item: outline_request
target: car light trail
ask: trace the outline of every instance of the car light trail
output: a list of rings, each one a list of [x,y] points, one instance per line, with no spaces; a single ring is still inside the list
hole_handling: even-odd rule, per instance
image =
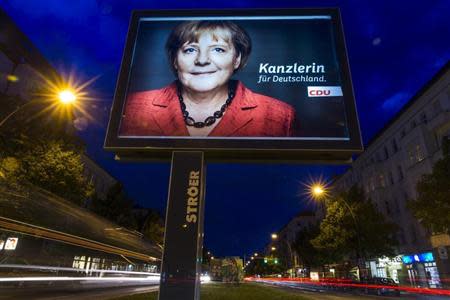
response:
[[[124,274],[137,275],[141,275],[160,276],[160,274],[158,273],[145,272],[131,271],[110,270],[102,269],[88,269],[90,270],[76,268],[60,267],[47,266],[33,265],[28,265],[8,264],[0,264],[0,268],[20,269],[33,270],[38,270],[61,271],[81,272],[90,273],[105,273]]]
[[[53,281],[99,281],[103,282],[118,281],[128,281],[151,282],[159,282],[161,276],[157,276],[137,277],[48,277],[44,276],[40,277],[14,277],[0,278],[0,282],[32,282]]]
[[[247,281],[264,283],[268,284],[279,285],[302,288],[302,285],[307,286],[313,286],[326,288],[331,286],[336,287],[363,288],[361,289],[389,289],[401,291],[416,294],[436,295],[443,296],[450,296],[450,290],[443,289],[439,289],[421,288],[401,286],[379,285],[372,284],[354,283],[350,280],[328,279],[322,279],[318,281],[307,278],[261,278],[247,277],[243,280]]]

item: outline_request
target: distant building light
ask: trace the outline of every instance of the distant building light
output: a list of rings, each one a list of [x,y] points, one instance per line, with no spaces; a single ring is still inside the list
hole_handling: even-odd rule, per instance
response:
[[[17,246],[18,240],[18,238],[14,237],[10,238],[9,237],[6,241],[6,243],[4,247],[5,250],[15,250]]]
[[[11,82],[17,82],[19,79],[17,76],[10,74],[7,75],[7,80]]]

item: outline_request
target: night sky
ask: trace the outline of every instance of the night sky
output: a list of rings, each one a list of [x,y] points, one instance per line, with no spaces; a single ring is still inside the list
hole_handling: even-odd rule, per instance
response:
[[[91,119],[80,116],[77,125],[80,134],[86,142],[88,154],[116,178],[124,183],[127,193],[141,206],[154,208],[164,214],[168,189],[169,163],[120,163],[113,160],[113,154],[102,149],[111,104],[127,32],[130,13],[134,9],[215,8],[339,7],[341,11],[362,134],[365,144],[450,58],[450,1],[369,1],[348,0],[344,1],[237,1],[233,0],[221,1],[122,1],[82,0],[72,1],[50,0],[0,0],[0,6],[6,11],[49,61],[62,74],[72,74],[81,82],[100,76],[87,90],[95,100],[89,103],[88,109],[95,118]],[[279,230],[294,215],[314,205],[304,196],[302,183],[322,175],[328,179],[346,168],[333,166],[241,164],[208,164],[206,201],[205,244],[216,256],[249,254],[261,250],[270,239],[270,233]]]

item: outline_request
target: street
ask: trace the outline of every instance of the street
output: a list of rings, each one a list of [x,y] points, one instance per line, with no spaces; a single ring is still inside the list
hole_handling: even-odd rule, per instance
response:
[[[4,299],[27,300],[31,299],[42,300],[54,300],[59,299],[70,300],[99,299],[97,300],[109,299],[124,296],[151,292],[157,290],[159,286],[151,285],[153,286],[121,287],[95,288],[85,289],[55,289],[51,287],[42,288],[28,288],[10,289],[0,288],[0,299]]]

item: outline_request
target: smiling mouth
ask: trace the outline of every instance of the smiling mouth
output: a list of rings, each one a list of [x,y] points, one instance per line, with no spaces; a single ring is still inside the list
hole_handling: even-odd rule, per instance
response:
[[[191,72],[191,74],[196,76],[203,75],[209,75],[214,73],[217,71],[210,71],[206,72]]]

